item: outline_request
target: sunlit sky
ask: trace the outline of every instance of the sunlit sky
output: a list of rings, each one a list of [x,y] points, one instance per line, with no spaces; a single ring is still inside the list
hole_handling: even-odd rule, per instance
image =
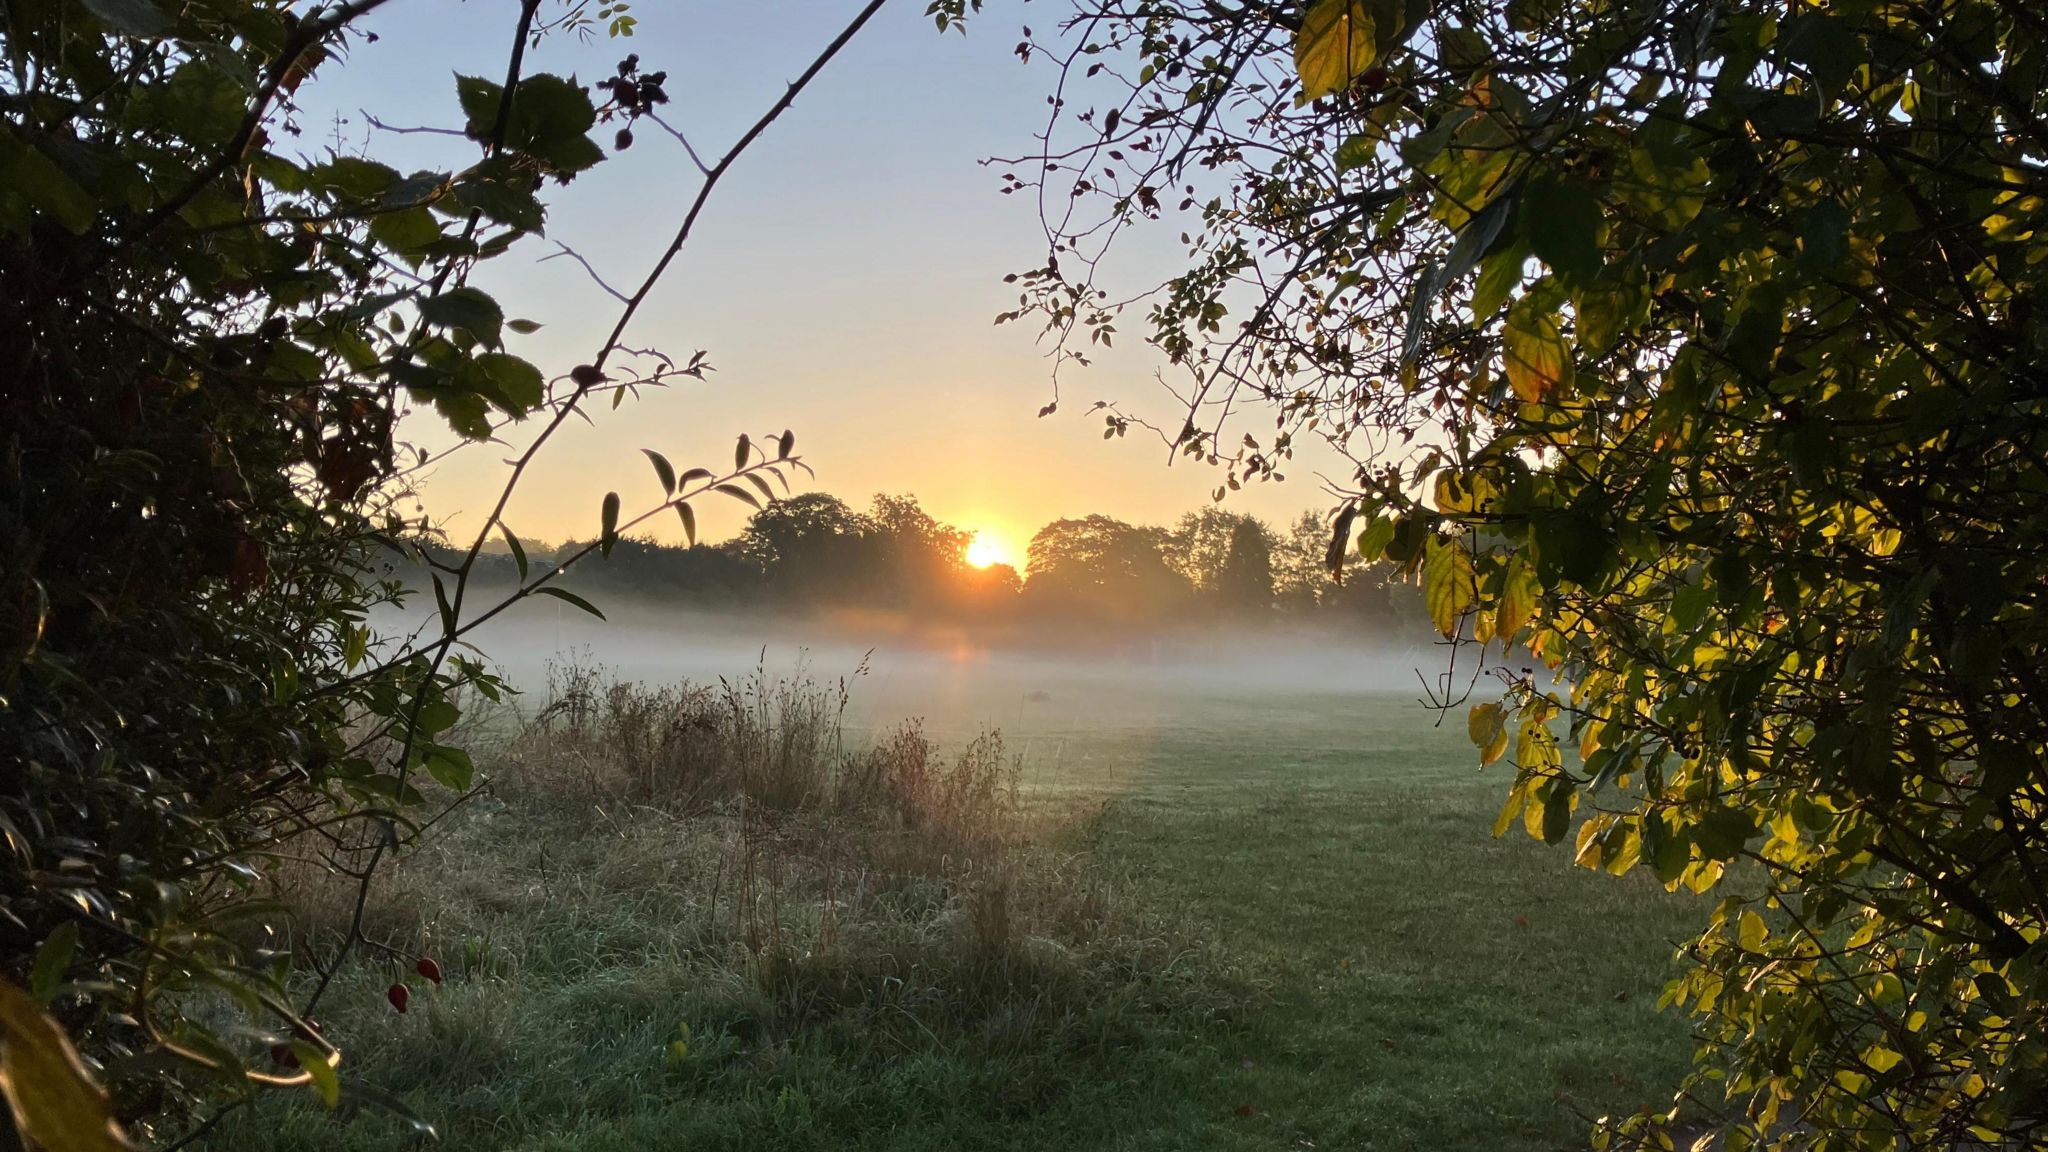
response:
[[[1109,396],[1172,420],[1148,349],[1122,348],[1064,382],[1062,411],[1044,420],[1035,413],[1050,397],[1049,366],[1033,326],[993,326],[993,316],[1016,301],[1001,277],[1043,260],[1043,235],[1031,202],[999,194],[998,170],[977,163],[987,155],[1025,152],[1044,121],[1052,68],[1015,58],[1020,24],[1056,22],[1062,5],[994,0],[965,35],[936,33],[921,0],[895,0],[720,183],[695,237],[641,312],[625,342],[684,356],[703,348],[717,371],[564,429],[523,484],[507,518],[523,537],[552,540],[594,534],[604,492],[620,490],[629,516],[661,495],[640,448],[661,450],[678,466],[729,464],[736,435],[772,436],[790,427],[820,486],[862,507],[875,492],[913,492],[935,516],[981,534],[979,559],[1013,560],[1044,521],[1096,512],[1161,523],[1204,503],[1218,481],[1215,472],[1183,462],[1167,468],[1164,446],[1136,435],[1108,443],[1087,402]],[[477,278],[509,311],[547,325],[510,345],[554,375],[590,358],[620,307],[569,260],[541,261],[557,240],[575,248],[615,285],[637,284],[667,242],[700,179],[679,145],[650,125],[631,148],[554,193],[547,241],[526,241]],[[666,117],[709,157],[721,153],[860,7],[852,0],[640,1],[631,40],[551,38],[529,57],[530,67],[601,79],[628,50],[669,75]],[[303,146],[361,146],[365,111],[386,123],[457,127],[454,74],[502,75],[517,0],[394,0],[369,25],[381,35],[306,91]],[[477,523],[504,479],[507,445],[478,445],[434,467],[422,489],[429,509],[456,530]],[[1303,456],[1285,483],[1231,496],[1230,506],[1280,521],[1329,503],[1312,472],[1327,461]],[[401,167],[466,164],[461,142],[434,136],[377,134],[372,151]],[[1129,248],[1131,283],[1172,270],[1174,230],[1158,229]],[[739,528],[745,509],[722,500],[701,507],[702,534],[715,540]],[[431,446],[450,442],[417,420],[406,431]],[[657,538],[680,537],[676,520],[655,520]]]

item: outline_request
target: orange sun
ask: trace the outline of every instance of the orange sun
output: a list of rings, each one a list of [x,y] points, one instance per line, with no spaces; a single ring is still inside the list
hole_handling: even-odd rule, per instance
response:
[[[984,529],[975,532],[965,551],[965,558],[968,564],[977,568],[985,568],[996,564],[1013,563],[1013,552],[1002,539]]]

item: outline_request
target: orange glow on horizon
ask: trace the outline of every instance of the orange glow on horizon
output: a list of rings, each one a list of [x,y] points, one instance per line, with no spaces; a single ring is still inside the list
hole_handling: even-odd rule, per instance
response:
[[[976,530],[965,551],[965,561],[975,568],[986,568],[996,564],[1016,564],[1015,553],[1003,539],[987,530]]]

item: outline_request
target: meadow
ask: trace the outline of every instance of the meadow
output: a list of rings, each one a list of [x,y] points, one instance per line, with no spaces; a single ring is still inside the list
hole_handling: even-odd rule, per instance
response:
[[[402,1101],[453,1147],[527,1149],[1548,1149],[1583,1146],[1590,1116],[1667,1102],[1690,1057],[1683,1021],[1654,1010],[1675,942],[1704,910],[1636,875],[1621,880],[1571,869],[1566,852],[1488,833],[1505,781],[1477,769],[1458,714],[1439,720],[1389,683],[1350,693],[1182,676],[1125,662],[967,667],[880,661],[869,675],[802,686],[776,675],[665,695],[585,677],[581,712],[525,698],[524,730],[483,759],[496,784],[386,878],[369,927],[380,944],[340,976],[320,1016],[349,1052],[344,1078]],[[201,1147],[404,1149],[421,1136],[382,1112],[274,1098],[229,1119]],[[314,877],[287,894],[316,927],[340,922],[341,902]],[[408,958],[424,952],[444,968],[438,988],[411,976]],[[678,714],[717,739],[659,739]],[[384,989],[403,976],[413,988],[408,1012],[393,1013]]]

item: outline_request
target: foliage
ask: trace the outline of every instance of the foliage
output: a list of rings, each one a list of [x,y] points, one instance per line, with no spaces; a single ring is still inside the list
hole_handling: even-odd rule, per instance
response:
[[[525,67],[550,32],[630,34],[629,5],[523,1],[505,14],[505,73],[454,78],[447,167],[404,173],[372,156],[301,148],[297,94],[344,61],[380,0],[310,6],[273,0],[160,5],[150,0],[23,0],[0,16],[0,347],[11,376],[0,396],[0,758],[0,976],[49,1012],[109,1080],[114,1115],[131,1134],[164,1139],[204,1100],[244,1101],[264,1085],[308,1086],[328,1105],[376,1103],[333,1073],[340,1054],[308,1014],[353,951],[377,867],[437,813],[474,795],[473,762],[451,735],[465,705],[502,690],[458,645],[465,632],[535,592],[588,606],[528,563],[501,516],[529,463],[586,399],[702,375],[703,359],[622,350],[619,340],[724,173],[876,10],[867,6],[705,176],[673,238],[588,361],[552,377],[507,347],[538,323],[511,316],[471,275],[542,231],[549,193],[604,159],[600,124],[625,148],[632,124],[667,101],[662,77],[629,56],[598,86]],[[413,411],[478,444],[531,419],[498,501],[467,548],[440,564],[411,544],[429,527],[400,499],[425,454],[408,454],[395,429]],[[316,855],[356,884],[355,922],[329,955],[288,955],[266,936],[258,885],[275,857]],[[787,433],[768,446],[741,439],[732,469],[677,471],[655,455],[659,499],[623,522],[619,495],[603,500],[595,553],[655,514],[693,519],[689,502],[708,493],[755,503],[754,490],[802,465]],[[36,1075],[52,1047],[10,1010],[0,1066],[18,1128],[33,1137],[56,1130],[93,1085]],[[395,550],[428,563],[438,626],[415,645],[374,645],[364,616],[403,592],[375,570]],[[493,605],[469,596],[485,541],[502,537],[515,561],[517,584]],[[303,1002],[286,993],[293,965],[319,973]]]
[[[1046,45],[1068,70],[1067,115],[1017,186],[1041,184],[1057,240],[1045,266],[1023,274],[1018,312],[1039,314],[1074,355],[1123,310],[1094,282],[1110,237],[1145,221],[1183,213],[1196,266],[1141,299],[1150,340],[1193,380],[1175,448],[1223,467],[1230,483],[1269,477],[1298,435],[1318,434],[1357,462],[1336,539],[1418,578],[1439,630],[1501,653],[1507,698],[1475,705],[1471,727],[1486,759],[1510,758],[1517,774],[1501,824],[1574,845],[1579,863],[1721,896],[1669,998],[1693,1013],[1708,1058],[1680,1107],[1611,1121],[1602,1140],[1657,1140],[1668,1123],[1721,1127],[1729,1147],[1889,1148],[2039,1142],[2048,1072],[2042,757],[2048,746],[2039,601],[2048,555],[2040,286],[2048,124],[2048,23],[2015,0],[1725,0],[1323,0],[1224,7],[1171,0],[1113,0]],[[1278,411],[1278,434],[1232,448],[1223,415],[1254,400]],[[1074,197],[1094,197],[1102,214],[1069,213]]]
[[[1105,517],[1051,524],[1026,579],[1005,563],[976,568],[964,560],[972,534],[934,519],[911,495],[877,495],[865,513],[827,492],[811,491],[776,500],[755,512],[739,535],[717,544],[663,545],[650,538],[620,537],[607,553],[591,554],[587,542],[521,545],[530,570],[563,568],[558,586],[601,601],[616,595],[663,606],[793,612],[851,609],[914,612],[920,622],[999,628],[1021,619],[1055,628],[1042,639],[1074,640],[1072,625],[1182,626],[1307,624],[1327,615],[1385,632],[1411,628],[1426,619],[1419,596],[1393,583],[1390,565],[1352,563],[1339,580],[1326,566],[1328,527],[1309,513],[1283,539],[1256,517],[1212,507],[1184,515],[1173,529],[1129,525]],[[502,547],[479,556],[472,574],[481,588],[519,583],[519,560]],[[1097,577],[1097,569],[1115,564],[1151,574],[1149,586]],[[421,551],[431,562],[453,566],[462,559],[459,550],[428,542]],[[425,585],[427,569],[417,566],[398,574],[411,585]],[[1121,558],[1109,558],[1104,549],[1125,548]],[[1127,611],[1142,599],[1146,607],[1135,617]]]

